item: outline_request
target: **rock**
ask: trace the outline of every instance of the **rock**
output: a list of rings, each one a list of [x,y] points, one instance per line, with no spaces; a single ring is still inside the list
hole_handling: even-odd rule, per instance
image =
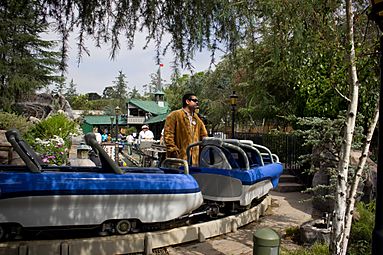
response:
[[[330,238],[331,228],[326,225],[323,219],[317,219],[315,220],[311,220],[302,224],[299,231],[300,233],[301,242],[304,244],[313,244],[316,242],[324,243],[329,244],[330,240]]]
[[[63,95],[58,94],[52,95],[47,93],[35,94],[37,95],[30,96],[21,102],[18,102],[13,105],[13,107],[19,114],[29,117],[27,118],[34,117],[38,119],[43,119],[48,117],[52,114],[58,112],[62,112],[70,118],[74,119],[73,111],[69,103]]]
[[[7,140],[5,134],[6,130],[0,130],[0,164],[22,165],[26,165],[25,164],[16,151],[13,150],[12,146]]]
[[[364,183],[361,182],[358,188],[358,191],[363,194],[359,199],[366,203],[370,202],[375,198],[376,194],[377,172],[377,164],[368,157],[367,156],[365,168],[367,166],[367,170],[363,171],[363,175]],[[357,167],[361,155],[361,151],[351,151],[350,160],[350,164],[356,167]]]

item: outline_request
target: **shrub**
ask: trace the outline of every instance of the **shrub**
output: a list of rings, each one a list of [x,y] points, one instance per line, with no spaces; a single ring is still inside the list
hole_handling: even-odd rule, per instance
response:
[[[51,139],[49,139],[43,140],[39,138],[36,138],[34,145],[35,150],[41,154],[42,161],[49,164],[50,165],[65,165],[67,161],[68,148],[65,145],[64,141],[61,137],[55,136]]]
[[[43,160],[44,161],[51,164],[61,165],[66,163],[67,154],[71,145],[71,137],[80,133],[80,129],[77,123],[71,120],[61,113],[60,113],[43,120],[32,128],[30,130],[25,136],[25,138],[38,153],[40,153]]]
[[[26,138],[29,143],[34,144],[36,138],[45,139],[50,139],[56,136],[63,138],[65,143],[69,143],[71,136],[78,133],[78,125],[73,121],[67,118],[64,114],[60,113],[51,116],[43,120],[37,124],[26,134]]]
[[[290,227],[286,229],[285,230],[286,233],[285,236],[286,239],[290,239],[296,243],[299,243],[300,241],[300,231],[299,227],[295,227],[297,226],[293,227]]]
[[[26,118],[25,117],[10,113],[6,112],[0,112],[0,129],[4,130],[8,130],[12,128],[14,128],[18,129],[21,134],[25,134],[33,125],[32,123],[28,122]]]
[[[356,212],[353,220],[349,243],[348,248],[348,255],[356,255],[371,254],[372,231],[373,231],[375,220],[375,204],[374,202],[367,204],[362,202],[358,202],[356,206]]]
[[[281,255],[329,255],[329,249],[328,245],[324,244],[315,243],[314,245],[308,248],[304,247],[294,250],[283,250],[282,248]]]

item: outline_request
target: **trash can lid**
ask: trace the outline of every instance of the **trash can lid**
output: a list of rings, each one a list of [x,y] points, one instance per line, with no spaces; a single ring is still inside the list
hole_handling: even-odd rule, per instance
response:
[[[274,229],[266,228],[260,228],[262,229],[258,229],[253,236],[254,245],[255,244],[257,244],[261,246],[279,246],[280,242],[280,238],[276,231],[272,230]]]

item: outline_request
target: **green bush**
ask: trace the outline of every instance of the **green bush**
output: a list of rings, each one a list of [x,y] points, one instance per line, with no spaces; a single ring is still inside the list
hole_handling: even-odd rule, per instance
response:
[[[71,137],[74,135],[78,135],[80,131],[78,124],[68,118],[64,114],[60,113],[59,114],[53,115],[48,118],[43,120],[30,129],[26,135],[25,133],[25,138],[38,153],[40,153],[43,161],[49,164],[61,165],[66,163],[67,155],[71,145]]]
[[[3,130],[10,130],[8,129],[14,128],[18,129],[21,134],[24,134],[34,125],[27,121],[25,117],[10,113],[6,112],[0,112],[0,129]]]
[[[50,139],[56,136],[60,137],[64,139],[65,143],[70,142],[70,139],[73,134],[77,134],[79,129],[77,124],[73,121],[65,116],[62,112],[51,116],[43,120],[30,129],[28,133],[25,137],[29,143],[34,144],[36,138],[45,139]]]
[[[356,204],[356,212],[353,220],[349,243],[348,248],[348,255],[356,255],[371,254],[372,231],[373,231],[375,220],[375,204],[374,202],[367,204],[360,202]]]
[[[296,243],[299,243],[300,241],[300,231],[299,227],[295,227],[297,226],[293,227],[290,227],[286,229],[285,230],[286,233],[285,236],[286,239],[290,239]]]

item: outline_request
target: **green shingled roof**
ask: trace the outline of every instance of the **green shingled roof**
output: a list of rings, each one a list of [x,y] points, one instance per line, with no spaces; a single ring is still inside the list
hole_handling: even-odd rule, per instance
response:
[[[143,109],[144,111],[149,112],[155,115],[159,115],[163,114],[168,113],[169,109],[168,104],[167,102],[164,102],[164,107],[160,107],[157,103],[158,102],[153,101],[143,100],[133,98],[128,100],[128,103],[136,106],[139,108]]]
[[[155,116],[149,119],[144,122],[145,124],[149,124],[161,122],[166,120],[166,116],[167,117],[169,113],[164,113],[166,114],[161,114],[157,116]]]
[[[84,116],[84,122],[85,122],[92,125],[110,125],[111,123],[111,117],[114,117],[114,124],[115,122],[115,116],[103,115],[93,115],[91,116]],[[118,122],[123,125],[126,124],[126,120],[125,118],[121,118],[121,116],[119,116],[119,118]]]

